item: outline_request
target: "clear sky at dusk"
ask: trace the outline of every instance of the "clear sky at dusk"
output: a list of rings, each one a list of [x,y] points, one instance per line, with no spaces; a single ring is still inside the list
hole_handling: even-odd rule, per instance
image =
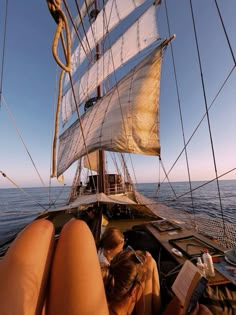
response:
[[[51,47],[56,25],[48,10],[46,1],[39,1],[26,0],[22,1],[9,1],[5,54],[2,88],[2,103],[0,111],[0,171],[5,172],[10,179],[21,187],[34,186],[43,186],[15,129],[17,128],[45,184],[49,185],[51,146],[53,131],[55,102],[57,95],[56,77],[59,72],[51,52]],[[189,138],[204,114],[205,107],[190,8],[189,0],[168,0],[167,5],[169,14],[171,33],[176,33],[176,38],[173,42],[178,83],[186,142]],[[192,0],[193,5],[200,48],[204,82],[206,90],[206,99],[209,106],[217,94],[227,76],[233,67],[234,63],[217,15],[214,1],[208,0]],[[216,159],[218,164],[218,175],[222,174],[236,166],[236,125],[235,121],[236,113],[236,75],[234,71],[216,100],[209,113]],[[183,148],[183,141],[171,55],[170,46],[163,57],[160,105],[160,129],[162,160],[167,172]],[[206,117],[188,147],[189,166],[191,171],[192,180],[208,180],[215,177],[208,127]],[[158,182],[158,157],[137,157],[133,159],[137,167],[136,175],[139,182]],[[218,2],[233,51],[236,54],[236,21],[235,17],[236,7],[236,0],[222,0]],[[187,180],[187,173],[183,154],[174,170],[170,175],[170,179],[177,181]],[[158,13],[160,34],[163,38],[168,36],[166,20],[164,16],[165,9],[163,1]],[[5,0],[1,0],[0,13],[0,62],[2,62],[2,53],[5,12]],[[65,184],[70,185],[73,178],[74,167],[69,171],[65,173]],[[6,179],[0,176],[0,188],[9,187],[15,187]],[[236,179],[235,171],[221,179]],[[14,118],[14,123],[6,108],[3,102],[7,104]],[[58,184],[54,178],[52,185]]]

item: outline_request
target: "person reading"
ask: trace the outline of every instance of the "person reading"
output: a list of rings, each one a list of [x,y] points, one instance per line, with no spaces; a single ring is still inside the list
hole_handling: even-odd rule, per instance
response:
[[[109,310],[109,315],[143,314],[156,315],[184,315],[183,308],[177,297],[173,297],[173,298],[164,311],[159,310],[155,311],[148,309],[138,309],[138,302],[143,295],[144,286],[148,272],[146,261],[147,257],[142,251],[136,251],[129,249],[121,252],[114,257],[110,265],[102,265],[102,272]],[[203,305],[198,304],[190,314],[191,315],[212,315],[208,308]]]
[[[147,273],[143,284],[142,293],[140,297],[136,302],[136,306],[137,314],[145,315],[151,314],[158,313],[161,307],[160,288],[158,269],[155,261],[149,252],[146,251],[142,253],[145,257],[144,262]],[[123,248],[124,244],[124,237],[122,232],[118,228],[108,227],[104,232],[98,244],[98,254],[99,260],[102,265],[110,265],[113,258],[117,254],[121,252]],[[135,252],[130,245],[124,251],[131,251]]]
[[[101,270],[94,239],[90,230],[85,222],[73,219],[64,225],[56,244],[53,224],[49,220],[40,219],[32,222],[17,236],[0,263],[0,315],[23,315],[27,314],[46,315],[112,315],[111,305],[123,306],[124,300],[114,300],[114,295],[106,298]],[[131,249],[117,254],[133,260],[129,275],[130,286],[126,298],[132,300],[126,301],[132,309],[134,301],[138,300],[143,288],[143,281],[147,273],[145,265],[138,263]],[[115,256],[108,268],[115,274],[116,270],[124,268],[124,264],[119,264],[119,257]],[[173,299],[169,306],[169,312],[164,315],[184,315],[178,312],[178,303]],[[203,315],[212,313],[196,313],[196,308],[191,315]],[[112,283],[117,292],[118,281]],[[122,306],[117,315],[124,314]],[[142,259],[147,260],[146,255]],[[159,313],[152,314],[159,315]]]

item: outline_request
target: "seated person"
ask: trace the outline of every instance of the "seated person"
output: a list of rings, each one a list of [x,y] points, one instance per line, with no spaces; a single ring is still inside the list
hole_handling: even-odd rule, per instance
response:
[[[53,224],[49,221],[43,219],[34,221],[30,224],[17,236],[0,263],[0,315],[22,314],[67,315],[103,315],[114,314],[121,315],[122,305],[126,307],[128,303],[132,309],[135,299],[139,297],[141,284],[146,273],[146,267],[140,263],[134,263],[136,255],[130,249],[129,255],[133,262],[130,271],[130,287],[125,289],[131,293],[125,296],[131,301],[113,300],[114,295],[110,296],[107,304],[94,238],[86,224],[80,220],[72,220],[64,225],[55,248],[55,237]],[[114,282],[115,275],[124,264],[116,264],[112,262],[109,268],[110,286],[115,290],[120,282]],[[165,313],[165,315],[182,314],[177,312],[173,302],[170,306],[172,313]],[[119,313],[114,313],[110,305],[120,306]],[[192,313],[191,315],[200,315],[200,313]],[[126,255],[124,250],[120,255]],[[146,259],[141,252],[140,256]],[[212,313],[201,313],[206,315]],[[110,274],[110,269],[114,268]]]
[[[137,301],[140,297],[142,292],[142,284],[145,279],[146,268],[143,263],[146,257],[142,253],[137,251],[138,256],[134,255],[132,251],[124,250],[115,256],[112,261],[110,265],[102,265],[102,272],[104,284],[110,315],[130,314],[133,310]]]
[[[155,262],[150,254],[140,251],[134,251],[130,246],[128,248],[119,253],[114,257],[109,265],[102,264],[102,271],[105,289],[110,311],[110,314],[121,314],[125,310],[129,314],[135,309],[135,314],[142,315],[159,314],[160,310],[160,293],[159,278]]]
[[[104,263],[108,265],[109,265],[113,257],[123,249],[124,243],[124,236],[122,232],[118,229],[117,228],[109,227],[108,229],[107,227],[101,237],[100,241],[99,241],[97,246],[98,250],[98,256],[100,263]]]
[[[135,313],[136,314],[160,315],[162,311],[147,310],[146,308],[138,309],[138,303],[143,293],[145,280],[148,275],[148,268],[144,261],[148,258],[142,251],[124,250],[115,256],[109,265],[102,265],[102,272],[104,284],[108,305],[110,315],[119,315]],[[175,296],[161,315],[183,315],[183,309]],[[194,315],[213,315],[204,305],[197,305],[195,309],[189,314]]]
[[[143,287],[142,294],[137,304],[137,309],[140,310],[139,314],[150,314],[151,311],[158,312],[160,309],[161,304],[160,299],[160,291],[159,276],[157,266],[155,261],[149,252],[145,252],[145,258],[144,262],[147,269],[147,275]],[[124,238],[123,234],[119,229],[110,227],[106,229],[101,238],[98,244],[98,255],[100,263],[105,263],[103,264],[109,265],[114,256],[118,253],[122,251],[124,243]],[[135,253],[135,251],[129,246],[127,248]],[[145,313],[142,313],[144,308],[145,306]]]

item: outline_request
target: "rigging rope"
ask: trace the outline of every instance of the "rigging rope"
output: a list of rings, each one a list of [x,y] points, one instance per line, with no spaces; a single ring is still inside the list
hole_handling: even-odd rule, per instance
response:
[[[174,193],[176,200],[177,198],[177,196],[173,187],[169,179],[168,174],[166,171],[162,160],[160,156],[159,160],[163,170],[165,174],[165,179],[167,179],[172,191]]]
[[[117,84],[118,81],[117,76],[115,70],[115,64],[114,59],[113,52],[111,48],[112,47],[111,43],[112,43],[109,32],[108,33],[109,26],[109,22],[111,18],[112,9],[111,8],[110,15],[111,16],[107,16],[105,11],[105,9],[103,14],[104,16],[104,29],[103,34],[107,35],[107,39],[109,44],[109,51],[111,59],[112,66],[114,71],[113,72],[113,78],[115,83],[114,85],[116,88],[117,93],[118,97],[118,104],[121,114],[123,124],[124,128],[125,136],[127,142],[129,141],[126,126],[123,112],[122,107],[119,90]],[[135,181],[137,184],[137,181],[135,171],[133,165],[132,157],[130,153],[129,156],[130,159],[133,172]],[[130,183],[133,185],[130,174],[129,175]],[[136,68],[132,69],[133,75],[134,77],[135,73],[135,69]],[[110,103],[108,103],[106,111],[107,110],[108,110]],[[115,3],[114,1],[112,4],[112,8]],[[106,114],[104,115],[104,119],[105,121]],[[124,157],[123,159],[123,163],[125,163]],[[138,17],[135,19],[137,20],[140,18]],[[131,84],[132,86],[133,81],[132,80]],[[101,129],[101,135],[102,133],[102,127]],[[137,59],[138,60],[139,56]],[[131,86],[130,88],[131,91]]]
[[[234,65],[232,69],[230,71],[228,75],[222,84],[216,95],[209,106],[207,111],[210,111],[211,107],[215,104],[215,102],[225,86],[227,82],[231,76],[236,67],[236,65]],[[185,146],[187,147],[188,145],[191,141],[197,131],[201,125],[205,118],[207,114],[207,112],[205,112],[203,116],[194,130],[192,134],[187,141]],[[167,177],[168,179],[168,176],[171,172],[176,164],[180,158],[185,149],[185,147],[184,147],[179,154],[175,161],[172,165],[168,172],[166,173],[166,177],[164,178],[162,182],[164,182]]]
[[[225,176],[230,173],[236,170],[236,168],[234,168],[218,176],[217,178],[213,178],[212,180],[208,181],[203,184],[198,186],[191,191],[193,191],[197,190],[210,183],[215,181],[216,180],[220,179],[220,178]],[[190,193],[191,192],[185,192],[185,193],[178,196],[177,199],[178,199]],[[222,197],[221,198],[222,200]]]
[[[78,107],[79,107],[78,104],[75,94],[72,77],[70,72],[68,73],[69,75],[70,82],[73,98],[75,105],[78,119],[80,126],[82,136],[88,161],[88,163],[90,168],[91,176],[92,174],[92,172],[90,162],[89,155],[85,139],[84,131],[83,130],[82,123]],[[93,186],[96,187],[94,179],[94,177],[92,176]],[[75,173],[75,177],[74,181],[76,181],[79,179],[76,180],[76,175]],[[78,6],[77,2],[76,2],[78,10],[79,10],[79,6]],[[69,8],[68,10],[68,14],[70,15]],[[80,22],[83,23],[83,21]],[[87,4],[86,7],[87,9]],[[81,14],[80,15],[81,17]],[[97,191],[96,192],[97,194]]]
[[[52,46],[52,51],[54,58],[57,63],[62,69],[60,76],[59,82],[58,93],[57,108],[56,113],[53,146],[52,169],[52,177],[56,177],[56,147],[59,129],[59,118],[61,105],[62,85],[63,78],[65,72],[70,72],[71,68],[71,41],[70,36],[69,27],[66,16],[61,9],[61,0],[47,0],[48,7],[50,12],[58,26],[57,27],[54,38]],[[59,37],[61,37],[62,43],[64,44],[63,36],[63,31],[64,27],[66,32],[66,47],[63,45],[64,52],[66,61],[66,64],[63,64],[60,60],[57,53]]]
[[[21,141],[29,157],[38,176],[43,186],[45,187],[45,184],[38,170],[30,153],[19,131],[17,127],[13,116],[2,94],[3,79],[5,50],[6,36],[7,30],[7,26],[8,6],[8,0],[6,2],[5,20],[4,27],[3,47],[2,58],[1,75],[0,94],[0,107],[2,104],[2,100],[9,116],[12,121],[14,126]],[[25,191],[24,191],[13,181],[9,178],[7,176],[5,173],[1,172],[2,176],[6,178],[15,186],[24,192],[24,194],[28,195]],[[42,205],[37,203],[35,204],[37,204],[44,209],[45,209]],[[32,198],[29,194],[30,198],[32,199]]]
[[[178,84],[176,68],[175,62],[175,58],[174,56],[172,42],[170,43],[172,59],[173,67],[175,82],[178,104],[180,119],[181,124],[182,134],[184,145],[185,158],[186,162],[188,176],[188,180],[191,193],[191,199],[193,215],[195,216],[195,209],[192,192],[192,184],[191,180],[189,164],[187,148],[186,147],[186,140],[184,126],[182,111],[181,103],[180,98],[179,88]],[[170,30],[170,26],[166,1],[165,2],[165,7],[167,19],[167,21],[169,36],[171,36]]]
[[[160,174],[161,172],[161,158],[162,157],[158,156],[159,164],[158,163],[159,167],[158,174],[159,174],[158,179],[157,188],[155,192],[155,196],[158,197],[160,192],[161,178]]]
[[[52,206],[56,207],[56,203],[63,191],[65,187],[65,184],[59,192],[54,201],[52,201],[50,197],[49,201],[50,199],[50,203],[48,207],[44,207],[43,205],[39,203],[28,193],[18,185],[11,179],[6,175],[6,173],[0,170],[0,174],[9,181],[14,185],[12,186],[14,186],[22,191],[24,195],[25,195],[30,198],[33,202],[44,210],[44,212],[49,210]],[[26,214],[30,214],[33,213],[28,211],[24,213]],[[36,214],[38,213],[37,211]]]
[[[81,127],[82,125],[80,115],[78,110],[78,106],[73,86],[72,78],[70,73],[71,63],[71,41],[70,37],[69,28],[66,16],[61,9],[61,1],[51,0],[47,0],[49,10],[58,25],[54,38],[53,45],[53,55],[56,61],[62,69],[59,81],[58,97],[55,123],[54,132],[53,146],[52,169],[52,177],[56,177],[56,149],[59,130],[59,118],[61,105],[62,87],[62,83],[65,72],[68,72],[71,84],[72,92],[74,101],[76,105],[76,109],[79,121]],[[61,37],[62,44],[67,64],[65,65],[62,64],[57,56],[57,48],[59,36]],[[64,26],[66,30],[67,44],[65,45],[62,32]],[[88,154],[88,150],[85,141],[85,137],[82,128],[81,128],[83,140],[85,145],[87,156]]]
[[[68,203],[72,202],[77,195],[77,190],[78,184],[81,178],[81,170],[82,168],[81,163],[81,159],[79,159],[78,162],[75,175],[74,176],[74,177],[71,190],[70,191],[70,195],[68,199]]]
[[[7,174],[2,171],[0,171],[0,172],[4,178],[8,179],[13,185],[19,189],[26,195],[32,199],[35,203],[36,204],[45,210],[47,210],[43,205],[34,200],[32,196],[25,191],[18,185],[6,175]]]
[[[20,139],[30,159],[41,182],[44,187],[45,187],[45,184],[38,170],[30,153],[20,133],[20,132],[17,127],[13,116],[3,96],[2,95],[3,102],[10,118],[11,119],[13,124]]]
[[[227,42],[229,46],[230,51],[235,65],[236,65],[236,61],[232,47],[229,40],[228,34],[227,34],[225,26],[223,20],[222,16],[220,12],[219,6],[218,5],[217,0],[215,0],[216,7],[219,15],[219,17],[221,21],[222,26],[224,31],[224,33],[226,37]]]
[[[189,138],[184,147],[181,151],[180,153],[166,175],[166,176],[162,182],[164,182],[167,177],[168,179],[168,175],[169,175],[181,156],[185,149],[191,141],[193,137],[201,125],[211,108],[215,103],[217,99],[223,90],[223,89],[231,76],[236,67],[236,64],[234,64],[234,65],[225,79],[221,85],[218,91],[209,106],[207,106],[207,109],[192,134]],[[233,56],[232,48],[230,44],[228,36],[227,36],[222,17],[221,17],[218,6],[217,8],[225,34],[233,59],[235,62],[234,54]],[[235,170],[233,169],[221,175],[216,177],[209,182],[211,182],[218,179],[219,178],[224,176],[233,171]],[[177,199],[183,196],[183,195],[179,196],[178,195]],[[191,191],[188,192],[184,194],[185,195],[191,192]]]
[[[190,0],[190,5],[192,18],[194,30],[195,39],[197,48],[198,61],[201,75],[201,80],[203,92],[205,106],[206,112],[207,121],[211,146],[212,154],[214,165],[216,177],[217,186],[219,199],[220,204],[221,214],[223,225],[223,230],[224,236],[227,236],[224,224],[225,219],[224,216],[222,203],[221,198],[221,194],[219,184],[217,167],[215,153],[211,128],[210,117],[209,118],[208,105],[206,95],[205,85],[203,76],[201,59],[200,54],[199,48],[197,35],[195,21],[193,11],[192,0]]]
[[[82,42],[82,40],[75,24],[73,20],[73,18],[68,6],[66,1],[64,0],[63,1],[63,2],[67,11],[68,14],[70,18],[71,23],[72,23],[74,29],[79,40],[79,42],[86,56],[87,56],[88,53],[87,52]]]
[[[80,10],[80,8],[77,0],[75,0],[75,5],[77,9],[78,15],[76,18],[77,21],[79,15],[80,21],[76,23],[79,24],[76,26],[73,21],[72,23],[75,31],[79,39],[81,45],[81,41],[78,35],[79,35],[77,29],[80,23],[82,26],[83,30],[85,30],[85,28],[83,24],[83,19],[85,15],[89,16],[89,10],[92,5],[94,5],[94,1],[92,1],[90,0],[88,4],[87,1],[87,0],[84,1],[85,6],[83,5]],[[95,38],[94,33],[92,28],[92,33],[95,43]],[[89,22],[91,28],[91,21],[89,17]],[[85,31],[84,32],[85,34]],[[87,37],[86,38],[87,40]],[[88,46],[89,48],[89,45]]]
[[[80,19],[82,27],[85,37],[90,53],[91,51],[90,45],[88,40],[87,35],[83,21],[83,19],[78,5],[77,1],[75,1],[78,12]],[[91,22],[90,25],[91,27]]]
[[[8,0],[6,0],[6,4],[5,17],[4,29],[3,44],[2,58],[1,71],[0,89],[0,109],[1,107],[2,93],[3,79],[4,67],[5,53],[6,37],[7,29],[7,25],[8,9]]]

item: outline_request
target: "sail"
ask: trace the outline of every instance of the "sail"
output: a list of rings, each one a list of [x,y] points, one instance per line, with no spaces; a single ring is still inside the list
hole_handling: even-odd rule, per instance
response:
[[[119,23],[138,7],[146,1],[144,0],[133,0],[119,1],[109,0],[100,12],[96,18],[94,22],[88,30],[81,44],[77,46],[72,54],[71,59],[71,74],[73,75],[78,68],[78,67],[91,52],[100,41]],[[67,74],[65,80],[65,86],[69,81],[69,77]],[[152,5],[153,1],[149,1],[149,5]],[[72,39],[74,36],[74,32],[72,32]]]
[[[159,36],[156,24],[156,10],[155,6],[151,6],[115,43],[83,76],[74,84],[75,97],[78,105],[90,97],[93,91],[111,74],[139,52],[140,52],[157,40]],[[76,107],[73,96],[72,90],[70,88],[65,94],[62,99],[62,119],[64,125],[75,111]]]
[[[76,28],[78,29],[80,24],[81,24],[81,19],[83,19],[87,14],[90,7],[94,4],[94,0],[86,0],[83,4],[81,8],[80,9],[80,14],[75,18],[75,22],[74,23]],[[74,28],[72,28],[71,34],[71,38],[72,44],[74,41],[76,36],[76,32]]]
[[[149,155],[159,155],[160,151],[159,134],[159,122],[158,118],[159,106],[159,94],[160,78],[162,55],[162,47],[158,47],[152,53],[130,72],[105,96],[84,114],[81,120],[81,127],[78,120],[70,126],[60,137],[58,157],[58,175],[64,172],[73,162],[86,154],[86,152],[91,152],[100,149],[117,152],[126,152]]]
[[[95,151],[88,154],[89,155],[84,156],[83,163],[84,167],[94,171],[97,172],[99,171],[99,156],[98,151]]]

